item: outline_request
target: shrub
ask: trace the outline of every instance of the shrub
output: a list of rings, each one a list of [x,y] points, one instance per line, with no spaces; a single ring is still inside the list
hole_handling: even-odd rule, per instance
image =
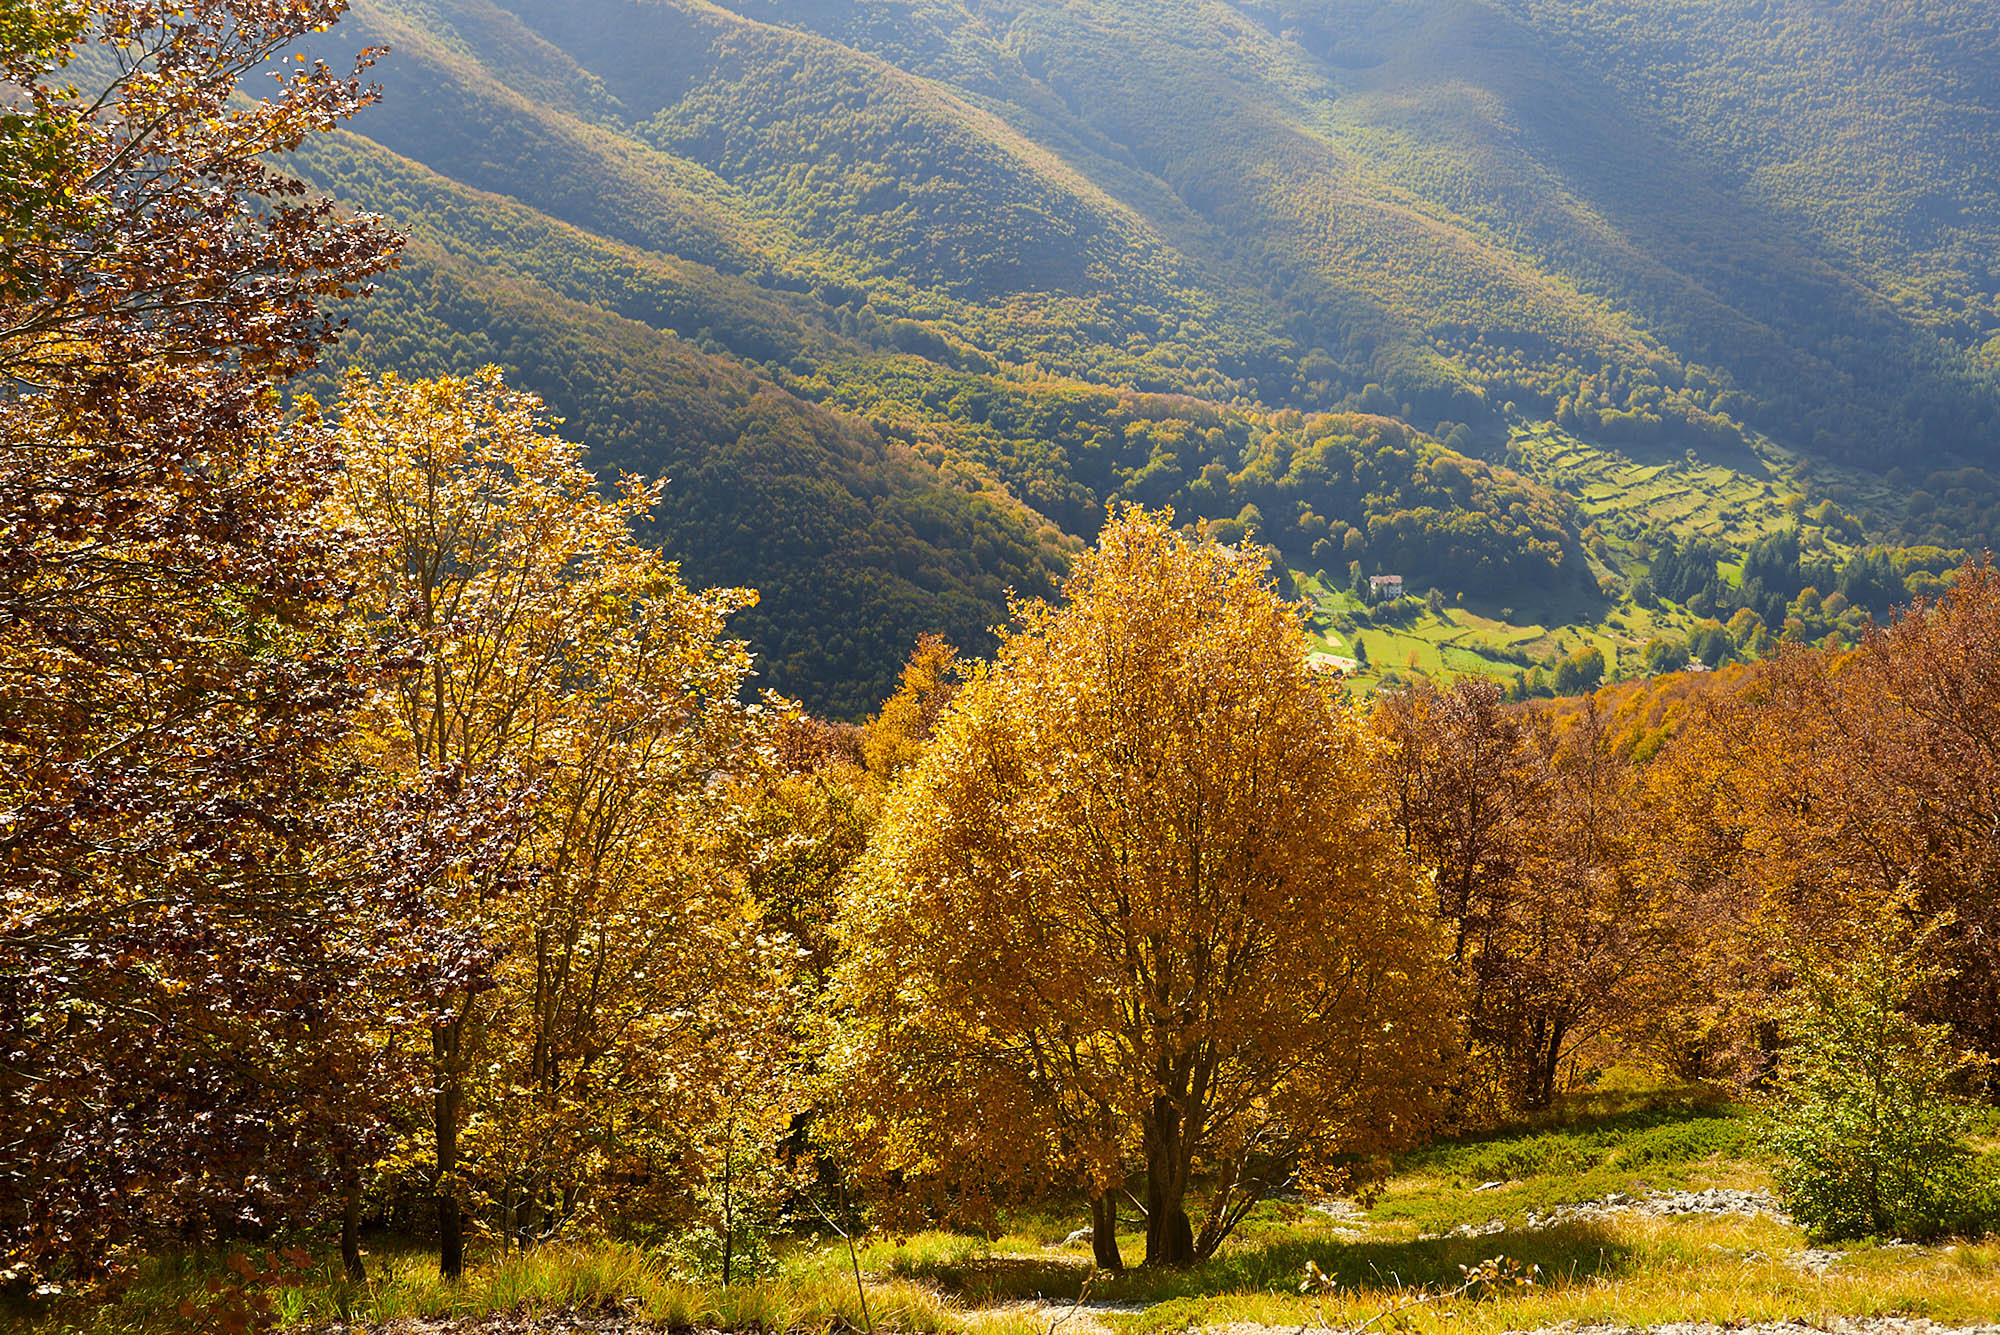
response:
[[[677,1236],[666,1254],[675,1274],[697,1283],[712,1284],[724,1279],[724,1237],[722,1231],[707,1223],[688,1229]],[[771,1247],[771,1236],[767,1230],[754,1224],[739,1222],[730,1240],[729,1277],[731,1282],[767,1278],[777,1273],[777,1259]]]
[[[1975,1107],[1966,1094],[1973,1062],[1951,1045],[1949,1026],[1919,1022],[1908,1013],[1912,996],[1943,978],[1943,971],[1922,957],[1930,932],[1913,933],[1891,919],[1839,949],[1820,945],[1797,954],[1798,987],[1783,1020],[1791,1044],[1780,1069],[1778,1097],[1770,1116],[1779,1192],[1796,1220],[1818,1241],[1870,1236],[1931,1237],[1971,1225],[1975,1202],[1991,1194],[1978,1189],[1975,1158],[1968,1141]]]

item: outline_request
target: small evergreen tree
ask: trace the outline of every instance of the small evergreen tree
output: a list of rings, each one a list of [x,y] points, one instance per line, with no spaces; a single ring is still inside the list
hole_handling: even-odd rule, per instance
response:
[[[1948,1025],[1920,1023],[1908,1013],[1912,996],[1944,979],[1945,971],[1927,961],[1925,947],[1938,926],[1912,933],[1893,905],[1871,931],[1839,946],[1817,944],[1794,952],[1799,987],[1782,1021],[1792,1045],[1781,1063],[1778,1098],[1770,1117],[1779,1191],[1795,1218],[1815,1240],[1875,1236],[1931,1237],[1967,1222],[1974,1185],[1972,1152],[1967,1142],[1973,1108],[1963,1089],[1973,1063],[1951,1043]]]

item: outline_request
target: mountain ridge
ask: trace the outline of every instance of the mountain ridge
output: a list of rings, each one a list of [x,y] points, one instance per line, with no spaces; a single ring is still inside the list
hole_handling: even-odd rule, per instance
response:
[[[345,364],[460,371],[477,343],[573,422],[603,467],[665,466],[698,490],[659,530],[695,576],[801,591],[819,577],[748,527],[703,523],[704,507],[737,505],[714,461],[739,457],[701,382],[755,384],[784,419],[833,446],[756,453],[757,487],[777,486],[789,466],[848,495],[985,497],[1004,575],[1036,593],[1116,500],[1164,504],[1271,547],[1291,571],[1344,583],[1351,565],[1395,565],[1482,605],[1532,606],[1568,625],[1600,621],[1645,575],[1644,536],[1585,542],[1592,515],[1510,467],[1544,427],[1614,454],[1723,466],[1763,493],[1749,536],[1784,522],[1774,483],[1856,511],[1861,534],[1825,530],[1837,553],[1858,540],[1989,543],[2000,521],[1984,471],[2000,438],[2000,377],[1982,359],[2000,344],[2000,274],[1940,268],[2000,222],[1972,168],[1991,147],[1952,137],[1935,188],[1963,220],[1956,249],[1923,248],[1909,201],[1863,205],[1827,177],[1821,213],[1899,230],[1897,245],[1840,249],[1772,202],[1769,176],[1816,180],[1825,126],[1765,134],[1731,176],[1713,143],[1720,105],[1767,116],[1760,88],[1639,86],[1628,52],[1665,22],[1627,0],[1236,1],[867,0],[358,0],[338,37],[388,41],[387,102],[310,162],[316,183],[417,229],[416,268],[454,290],[443,322],[400,302],[393,320],[362,307]],[[805,626],[752,617],[749,632],[780,685],[838,713],[862,712],[886,689],[897,659],[834,582],[772,604]],[[811,551],[872,550],[892,583],[929,569],[931,611],[899,610],[892,634],[943,628],[980,650],[1005,604],[977,566],[900,528],[895,551],[856,537],[859,511],[829,504]],[[611,349],[649,361],[707,433],[694,449],[660,417],[626,410],[600,362]],[[1704,71],[1748,40],[1749,0],[1726,0],[1662,66]],[[1968,77],[1933,70],[1914,36],[1897,78],[1932,118]],[[1842,69],[1856,37],[1813,39],[1790,2],[1772,9],[1808,70]],[[1293,467],[1301,442],[1339,438],[1344,463]],[[1877,103],[1835,87],[1815,103],[1837,118]],[[1134,411],[1133,395],[1180,396],[1200,407]],[[1871,162],[1898,143],[1899,121],[1858,155]],[[1903,5],[1946,24],[1960,0]],[[1353,414],[1410,422],[1387,435]],[[562,318],[525,319],[534,299]]]

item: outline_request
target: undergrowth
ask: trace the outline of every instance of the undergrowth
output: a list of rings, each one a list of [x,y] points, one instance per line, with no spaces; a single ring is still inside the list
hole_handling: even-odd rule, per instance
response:
[[[2000,1315],[2000,1243],[1981,1240],[1924,1248],[1872,1241],[1811,1253],[1800,1228],[1766,1216],[1655,1217],[1621,1212],[1532,1228],[1526,1216],[1551,1205],[1686,1188],[1768,1186],[1754,1119],[1742,1106],[1692,1093],[1612,1091],[1572,1099],[1529,1124],[1430,1147],[1404,1156],[1368,1208],[1292,1195],[1263,1203],[1215,1258],[1180,1271],[1093,1272],[1088,1243],[1065,1241],[1083,1220],[1079,1202],[1054,1202],[1008,1215],[995,1239],[940,1231],[864,1237],[858,1254],[868,1293],[864,1313],[844,1246],[797,1238],[779,1247],[774,1276],[728,1287],[693,1282],[661,1254],[614,1242],[551,1245],[524,1255],[476,1258],[458,1285],[438,1278],[434,1253],[412,1244],[377,1242],[367,1284],[349,1284],[329,1257],[275,1297],[279,1322],[296,1329],[411,1319],[469,1319],[489,1313],[619,1312],[653,1327],[774,1332],[878,1331],[922,1335],[1144,1335],[1245,1322],[1293,1331],[1367,1326],[1420,1335],[1485,1335],[1571,1323],[1644,1327],[1668,1322],[1824,1321],[1837,1316],[1906,1315],[1959,1324]],[[38,1335],[187,1335],[177,1304],[222,1267],[221,1255],[156,1255],[138,1268],[122,1303],[46,1313],[30,1324]],[[1129,1211],[1118,1238],[1128,1264],[1143,1256],[1143,1221]],[[1323,1278],[1309,1295],[1300,1289],[1310,1264]],[[1467,1286],[1468,1273],[1512,1278]],[[1451,1233],[1465,1223],[1496,1231]]]

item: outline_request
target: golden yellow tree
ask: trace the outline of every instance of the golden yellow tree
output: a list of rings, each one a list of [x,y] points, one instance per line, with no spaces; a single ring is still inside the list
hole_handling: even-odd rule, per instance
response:
[[[889,800],[843,924],[851,950],[836,984],[848,1021],[829,1050],[851,1144],[877,1170],[969,1188],[1067,1177],[1091,1187],[1097,1260],[1115,1267],[1116,1195],[1135,1152],[1145,1172],[1148,1264],[1183,1264],[1212,1253],[1264,1192],[1300,1168],[1406,1141],[1423,1127],[1441,1051],[1452,1041],[1429,897],[1389,839],[1373,744],[1332,682],[1310,669],[1298,610],[1276,597],[1260,558],[1183,537],[1162,513],[1117,514],[1065,584],[1066,605],[1020,604],[994,664],[971,675],[924,754]],[[1215,1184],[1197,1230],[1187,1208],[1198,1169]]]
[[[938,635],[921,636],[900,677],[899,687],[868,726],[863,737],[863,751],[869,771],[887,783],[917,760],[962,681],[962,666],[955,648]]]
[[[460,892],[451,908],[496,955],[488,987],[462,986],[440,1001],[432,1021],[436,1093],[433,1121],[443,1269],[461,1264],[460,1209],[482,1201],[502,1238],[527,1243],[590,1210],[592,1186],[614,1177],[664,1186],[696,1170],[699,1134],[719,1089],[742,1084],[741,1066],[767,1062],[760,1012],[780,993],[778,964],[758,947],[755,916],[710,847],[731,785],[718,781],[751,765],[762,724],[740,701],[750,658],[723,634],[726,618],[753,598],[742,590],[688,591],[672,563],[632,537],[659,492],[629,477],[608,501],[573,446],[541,430],[538,402],[485,373],[466,381],[350,380],[338,416],[348,464],[338,506],[371,555],[358,573],[357,609],[379,636],[405,646],[410,660],[364,711],[363,749],[378,766],[424,781],[501,777],[527,808],[518,864]]]

